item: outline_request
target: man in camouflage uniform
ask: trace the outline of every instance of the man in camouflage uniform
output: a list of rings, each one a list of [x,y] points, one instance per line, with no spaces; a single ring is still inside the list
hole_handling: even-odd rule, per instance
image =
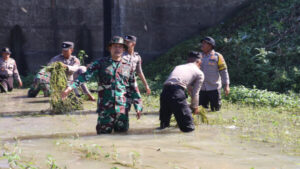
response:
[[[229,84],[229,76],[226,63],[222,55],[214,50],[215,46],[215,41],[213,38],[209,37],[205,37],[205,38],[201,40],[201,44],[202,56],[203,56],[201,69],[205,75],[205,79],[202,86],[200,93],[199,105],[201,105],[206,108],[208,108],[208,104],[210,103],[210,107],[212,111],[218,111],[221,107],[221,89],[223,84],[225,95],[228,95],[230,91]]]
[[[148,95],[151,94],[151,89],[150,89],[145,77],[143,73],[142,66],[142,61],[141,56],[137,53],[139,52],[135,52],[135,47],[137,39],[135,36],[131,35],[127,35],[124,39],[125,39],[125,42],[128,48],[127,52],[125,52],[123,58],[132,64],[134,71],[139,77],[142,81],[145,87],[146,91]],[[127,93],[126,97],[127,97],[126,112],[127,116],[129,112],[131,107],[132,101],[130,94],[131,93]]]
[[[142,110],[142,105],[140,93],[136,84],[134,71],[131,63],[127,61],[122,58],[124,52],[126,48],[123,38],[118,36],[114,36],[110,42],[108,48],[110,52],[111,57],[105,57],[98,60],[94,62],[89,66],[87,71],[83,74],[78,77],[62,94],[62,99],[66,98],[69,93],[75,88],[79,86],[84,82],[88,81],[95,73],[98,77],[98,83],[99,87],[97,113],[98,111],[98,120],[96,128],[97,134],[106,133],[110,133],[114,130],[116,132],[126,132],[129,127],[129,120],[125,113],[126,100],[125,96],[127,92],[132,92],[131,96],[133,100],[134,106],[136,110],[138,119],[140,118]]]
[[[95,101],[95,98],[94,97],[89,90],[85,83],[81,85],[81,87],[83,94],[87,95],[89,99],[89,100],[94,101]],[[79,66],[77,71],[74,73],[73,78],[76,79],[77,79],[79,75],[84,73],[85,71],[86,73],[87,67],[85,66]],[[74,91],[77,97],[80,97],[81,96],[79,91],[77,87],[75,90],[74,88]]]
[[[12,91],[13,89],[13,78],[18,81],[19,85],[19,87],[23,87],[21,86],[23,85],[20,77],[19,74],[16,63],[14,59],[10,58],[11,53],[9,49],[9,48],[6,47],[2,49],[2,56],[0,59],[0,91],[3,92]]]
[[[28,92],[28,97],[36,97],[38,94],[40,90],[42,90],[44,94],[44,97],[49,97],[50,95],[50,72],[47,72],[45,67],[37,73],[35,77],[32,85]]]

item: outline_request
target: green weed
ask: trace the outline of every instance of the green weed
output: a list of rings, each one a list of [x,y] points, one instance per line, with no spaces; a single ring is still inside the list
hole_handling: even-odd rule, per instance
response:
[[[50,99],[51,111],[54,113],[63,113],[70,112],[74,110],[82,110],[83,108],[83,104],[81,99],[76,97],[73,91],[65,100],[61,100],[61,95],[62,91],[66,88],[67,84],[67,78],[65,72],[66,71],[62,63],[58,62],[55,62],[48,66],[47,69],[51,74],[50,83],[51,91]]]

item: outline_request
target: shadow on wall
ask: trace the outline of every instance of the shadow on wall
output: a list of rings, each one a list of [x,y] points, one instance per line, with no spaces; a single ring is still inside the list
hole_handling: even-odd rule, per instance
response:
[[[84,63],[89,63],[94,60],[93,59],[92,52],[93,50],[92,45],[93,47],[92,41],[91,32],[86,25],[82,25],[84,26],[81,26],[78,37],[77,44],[78,42],[78,47],[75,46],[75,49],[82,50],[84,50],[87,55],[89,56],[88,58],[84,58]]]
[[[12,53],[11,57],[15,59],[17,64],[18,69],[21,75],[26,75],[28,71],[28,69],[26,59],[23,50],[23,46],[25,42],[25,38],[24,38],[22,30],[20,26],[19,25],[15,25],[11,30],[10,33],[10,37],[9,42]]]

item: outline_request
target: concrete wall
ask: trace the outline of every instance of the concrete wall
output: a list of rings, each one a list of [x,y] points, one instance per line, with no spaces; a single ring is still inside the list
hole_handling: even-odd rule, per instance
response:
[[[82,26],[85,25],[91,31],[91,36],[93,55],[101,55],[103,51],[102,47],[103,43],[103,11],[102,0],[25,0],[1,0],[0,13],[0,47],[5,46],[10,46],[10,31],[15,25],[19,25],[22,29],[25,41],[23,48],[24,54],[27,60],[29,71],[33,71],[39,68],[39,66],[48,62],[50,58],[59,53],[61,48],[60,47],[61,42],[67,40],[73,41],[78,43],[78,37]]]
[[[24,44],[22,49],[30,72],[32,72],[38,69],[40,65],[46,64],[49,59],[60,52],[60,45],[62,41],[67,40],[74,41],[78,47],[80,30],[84,24],[90,32],[91,55],[95,58],[103,55],[103,32],[104,28],[103,17],[103,0],[0,0],[1,4],[0,9],[0,46],[11,46],[10,37],[10,31],[15,25],[19,25],[22,29],[24,40]],[[170,48],[178,43],[195,35],[202,29],[219,23],[238,9],[249,0],[147,0],[110,0],[113,2],[112,7],[112,35],[121,35],[132,34],[138,36],[138,42],[137,49],[143,57],[144,61],[148,61],[165,52]]]
[[[119,7],[118,12],[120,16],[119,19],[119,23],[115,22],[115,34],[132,34],[137,35],[138,39],[137,49],[142,55],[146,61],[162,54],[175,45],[197,34],[201,30],[219,23],[229,16],[230,16],[248,2],[250,0],[117,0]]]

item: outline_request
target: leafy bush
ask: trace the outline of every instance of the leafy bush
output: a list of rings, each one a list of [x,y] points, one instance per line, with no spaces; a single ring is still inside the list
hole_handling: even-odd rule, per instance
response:
[[[249,105],[258,106],[266,106],[277,107],[282,106],[280,107],[296,108],[300,108],[300,95],[294,94],[295,93],[285,94],[280,94],[276,92],[273,92],[265,90],[261,90],[257,89],[254,87],[253,89],[247,88],[243,86],[235,86],[231,88],[231,93],[227,96],[225,96],[225,99],[233,103],[241,103]]]
[[[300,62],[299,58],[300,52],[300,0],[262,0],[258,1],[253,1],[245,8],[233,18],[215,27],[203,31],[196,37],[179,44],[157,59],[145,67],[145,75],[155,82],[162,82],[176,65],[181,64],[185,62],[188,51],[193,50],[200,50],[199,45],[201,39],[208,35],[213,37],[216,41],[217,46],[215,51],[219,51],[224,57],[228,65],[230,77],[232,84],[243,85],[249,87],[255,85],[260,89],[266,89],[274,91],[284,92],[290,90],[300,92]]]

